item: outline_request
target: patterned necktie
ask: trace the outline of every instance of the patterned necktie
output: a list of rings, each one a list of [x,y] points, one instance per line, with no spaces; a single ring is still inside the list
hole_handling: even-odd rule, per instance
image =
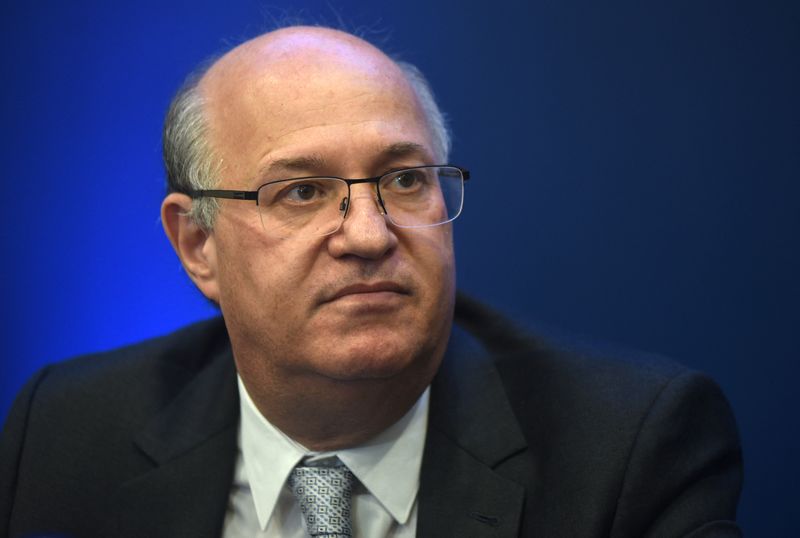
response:
[[[337,457],[319,462],[313,466],[302,466],[303,462],[292,470],[288,482],[306,520],[306,527],[311,537],[348,538],[352,537],[351,518],[351,494],[354,475]]]

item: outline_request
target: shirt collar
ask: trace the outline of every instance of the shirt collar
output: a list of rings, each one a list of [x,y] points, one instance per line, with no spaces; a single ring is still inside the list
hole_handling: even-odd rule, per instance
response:
[[[423,393],[415,404],[401,419],[372,439],[361,445],[325,454],[337,456],[399,524],[405,524],[411,514],[419,487],[419,477],[427,427],[429,387]],[[252,494],[260,527],[263,531],[271,518],[282,488],[292,469],[306,456],[319,454],[305,448],[270,423],[256,408],[240,378],[238,378],[241,414],[240,441],[244,466]]]

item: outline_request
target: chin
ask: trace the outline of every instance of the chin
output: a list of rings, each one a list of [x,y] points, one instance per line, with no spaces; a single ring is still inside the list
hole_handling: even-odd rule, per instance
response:
[[[412,368],[427,355],[431,356],[431,352],[425,353],[424,346],[407,342],[394,342],[378,338],[369,338],[354,342],[339,341],[325,352],[315,366],[318,373],[337,380],[388,379],[402,374]]]

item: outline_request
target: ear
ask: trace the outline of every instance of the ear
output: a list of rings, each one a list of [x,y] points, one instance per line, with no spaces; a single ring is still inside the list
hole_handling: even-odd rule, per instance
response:
[[[178,256],[184,268],[194,283],[207,298],[219,304],[219,294],[216,244],[212,233],[201,228],[194,220],[187,216],[192,206],[192,199],[187,195],[179,193],[170,193],[165,197],[161,207],[161,219],[165,232]]]

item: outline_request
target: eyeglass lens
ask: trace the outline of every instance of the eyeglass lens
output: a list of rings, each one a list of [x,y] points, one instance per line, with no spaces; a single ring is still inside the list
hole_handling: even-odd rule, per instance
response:
[[[258,208],[265,232],[281,235],[325,235],[335,232],[340,227],[347,210],[349,191],[347,181],[338,178],[322,177],[276,181],[262,186],[258,192]],[[391,172],[382,176],[378,180],[377,194],[390,221],[398,227],[424,227],[442,224],[455,219],[460,213],[463,202],[463,176],[461,170],[455,167],[419,167]]]

